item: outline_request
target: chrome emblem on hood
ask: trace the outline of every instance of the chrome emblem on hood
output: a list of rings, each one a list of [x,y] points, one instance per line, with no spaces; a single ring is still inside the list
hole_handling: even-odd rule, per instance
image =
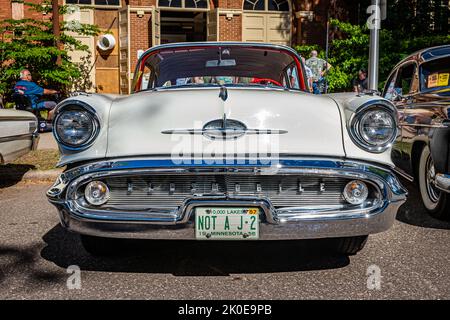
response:
[[[204,136],[213,140],[217,139],[222,140],[236,139],[246,134],[284,134],[288,132],[287,130],[273,129],[249,129],[245,124],[240,121],[233,119],[227,119],[225,113],[223,118],[210,121],[205,124],[202,129],[174,129],[164,130],[160,132],[163,134],[201,134]]]
[[[203,128],[203,135],[211,139],[235,139],[242,136],[246,133],[247,129],[246,125],[238,120],[228,119],[224,115],[224,118],[222,119],[213,120],[205,124]]]

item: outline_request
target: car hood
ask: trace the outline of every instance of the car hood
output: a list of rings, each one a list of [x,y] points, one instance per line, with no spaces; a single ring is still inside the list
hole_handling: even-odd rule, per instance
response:
[[[220,96],[220,88],[184,88],[182,89],[166,89],[158,91],[141,92],[124,98],[116,99],[112,105],[109,119],[107,157],[158,155],[165,156],[179,154],[207,157],[212,154],[216,156],[234,154],[238,155],[264,153],[267,149],[271,153],[303,155],[332,156],[344,156],[341,116],[338,106],[332,99],[303,93],[269,88],[229,88]],[[201,129],[209,122],[217,119],[219,123],[225,117],[228,125],[236,119],[254,132],[230,140],[214,139],[201,134]]]

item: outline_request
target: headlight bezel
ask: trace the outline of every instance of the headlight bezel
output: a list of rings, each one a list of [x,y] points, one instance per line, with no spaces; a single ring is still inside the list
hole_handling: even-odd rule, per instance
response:
[[[60,105],[55,113],[55,116],[53,122],[53,134],[58,143],[65,149],[69,150],[78,151],[83,150],[89,148],[93,144],[97,137],[99,133],[100,129],[100,122],[96,112],[91,106],[84,102],[77,100],[69,100]],[[58,120],[64,113],[69,111],[78,111],[85,112],[89,117],[92,122],[92,131],[89,136],[89,137],[85,142],[78,144],[72,144],[64,140],[58,133],[57,126]]]
[[[387,101],[383,100],[377,100],[373,101],[370,101],[364,104],[357,109],[352,116],[349,122],[348,128],[349,134],[352,140],[357,146],[366,151],[373,153],[383,153],[392,146],[398,136],[398,122],[397,111],[394,106]],[[391,117],[393,125],[393,133],[391,137],[387,141],[382,144],[374,144],[369,142],[365,139],[360,131],[360,123],[363,117],[369,112],[373,111],[376,110],[380,110],[385,112]]]

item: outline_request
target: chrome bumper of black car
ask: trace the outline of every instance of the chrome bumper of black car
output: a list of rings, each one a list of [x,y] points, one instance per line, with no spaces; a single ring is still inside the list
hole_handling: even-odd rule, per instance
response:
[[[449,193],[450,193],[450,175],[448,174],[436,174],[435,181],[435,186],[442,191]]]
[[[260,240],[291,239],[301,239],[365,235],[385,231],[393,224],[398,209],[406,198],[406,192],[390,169],[359,161],[324,159],[289,158],[281,160],[274,166],[263,165],[260,161],[254,163],[248,162],[224,165],[199,164],[175,165],[169,160],[141,159],[120,159],[108,161],[95,162],[72,169],[62,174],[54,185],[47,193],[49,201],[58,208],[62,225],[72,231],[83,234],[106,237],[156,239],[195,239],[193,216],[194,208],[201,206],[230,206],[239,207],[256,206],[261,209],[260,220]],[[176,176],[181,175],[206,175],[242,177],[264,176],[279,177],[288,177],[292,176],[345,179],[358,179],[364,181],[377,190],[378,199],[365,206],[324,205],[316,206],[274,206],[270,197],[260,196],[256,193],[244,195],[232,192],[217,190],[216,194],[195,194],[185,197],[183,201],[175,206],[168,202],[166,206],[130,208],[95,208],[83,206],[78,199],[77,191],[79,186],[95,179],[121,177],[144,177],[155,174]]]

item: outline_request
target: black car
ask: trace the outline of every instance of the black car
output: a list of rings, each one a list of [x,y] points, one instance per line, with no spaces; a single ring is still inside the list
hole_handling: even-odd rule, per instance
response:
[[[424,205],[431,215],[438,218],[450,218],[450,79],[450,45],[424,49],[417,52],[404,59],[393,70],[389,76],[383,91],[383,96],[394,102],[398,110],[401,135],[397,139],[391,157],[398,168],[398,173],[408,179],[417,183]]]

